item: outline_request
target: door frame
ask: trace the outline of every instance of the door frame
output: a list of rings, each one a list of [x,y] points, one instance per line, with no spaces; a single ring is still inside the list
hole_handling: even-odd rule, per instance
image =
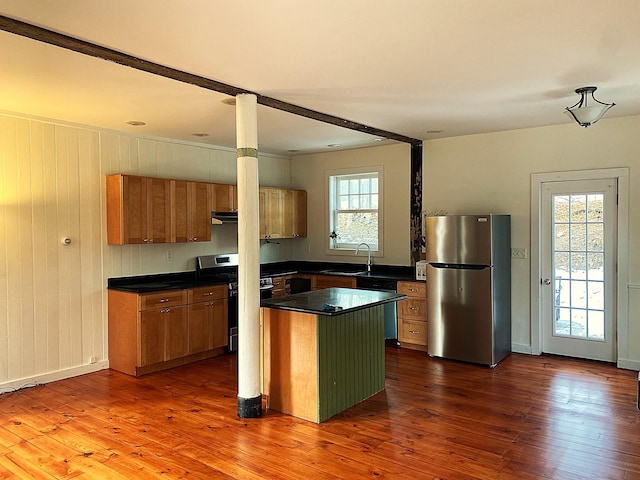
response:
[[[615,292],[617,313],[616,323],[617,327],[616,338],[617,366],[623,368],[630,368],[623,363],[628,357],[628,345],[627,341],[628,323],[628,261],[629,185],[629,167],[541,173],[532,173],[531,178],[531,256],[530,277],[531,297],[531,344],[532,354],[538,355],[542,354],[542,325],[540,313],[542,309],[541,260],[540,256],[541,252],[541,219],[540,210],[542,202],[542,184],[548,182],[559,182],[613,178],[617,180],[618,188],[618,206],[616,260],[616,288]]]

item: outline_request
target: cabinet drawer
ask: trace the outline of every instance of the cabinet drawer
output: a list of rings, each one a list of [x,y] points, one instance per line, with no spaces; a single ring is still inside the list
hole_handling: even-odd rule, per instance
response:
[[[409,298],[402,300],[398,302],[398,316],[404,318],[416,320],[426,320],[426,298],[409,297]]]
[[[187,290],[167,290],[165,291],[144,294],[139,296],[139,309],[140,311],[152,309],[168,307],[178,305],[182,305],[187,303]]]
[[[399,319],[399,339],[401,343],[404,342],[426,346],[427,342],[427,323],[423,321],[418,321],[403,319]]]
[[[397,292],[406,295],[416,297],[426,297],[426,282],[413,282],[399,281],[397,284]]]
[[[223,299],[228,298],[228,286],[226,285],[216,285],[193,288],[188,290],[188,303],[192,303]]]

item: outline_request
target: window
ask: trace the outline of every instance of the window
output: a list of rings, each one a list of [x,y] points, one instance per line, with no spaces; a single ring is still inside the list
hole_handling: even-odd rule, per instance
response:
[[[372,251],[381,251],[380,238],[381,211],[379,207],[381,203],[381,168],[377,171],[372,171],[335,175],[329,175],[329,209],[330,215],[329,224],[330,228],[329,245],[330,250],[353,250],[362,242],[368,243]]]

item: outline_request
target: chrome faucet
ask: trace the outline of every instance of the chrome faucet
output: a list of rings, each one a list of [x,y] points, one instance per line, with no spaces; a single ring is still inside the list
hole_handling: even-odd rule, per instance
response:
[[[356,257],[358,255],[360,247],[364,245],[365,246],[367,247],[368,251],[367,268],[367,272],[371,272],[371,267],[372,263],[371,258],[371,250],[370,245],[364,242],[361,242],[356,248],[355,253]]]

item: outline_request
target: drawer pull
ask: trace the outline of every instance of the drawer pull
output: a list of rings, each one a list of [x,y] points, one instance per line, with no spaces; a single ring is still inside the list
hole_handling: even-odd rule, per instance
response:
[[[410,307],[409,309],[413,311],[416,311],[420,309],[417,307]]]
[[[419,290],[415,288],[409,288],[409,291],[413,292],[417,292]]]
[[[169,302],[169,299],[167,298],[162,298],[164,299],[160,299],[159,302],[160,303],[164,303]]]
[[[410,330],[409,333],[412,334],[419,334],[422,332],[414,330]]]
[[[203,293],[202,296],[212,296],[213,294],[213,292],[206,292],[208,293]]]

